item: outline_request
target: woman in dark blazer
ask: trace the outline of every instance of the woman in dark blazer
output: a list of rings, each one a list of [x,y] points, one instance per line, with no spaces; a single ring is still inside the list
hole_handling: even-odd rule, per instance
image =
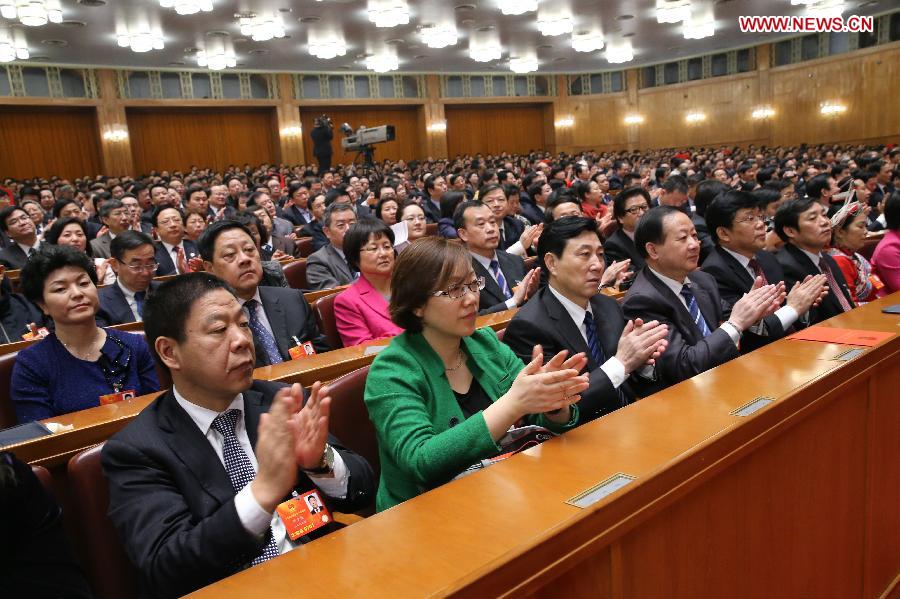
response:
[[[392,277],[390,311],[393,322],[406,330],[375,358],[367,379],[365,401],[379,441],[381,478],[375,506],[381,511],[446,482],[480,461],[502,453],[502,440],[510,428],[521,423],[540,425],[558,433],[570,429],[578,419],[575,404],[588,384],[586,375],[578,375],[586,361],[583,353],[566,360],[565,351],[552,358],[545,366],[540,348],[536,346],[533,359],[527,366],[487,328],[475,330],[480,290],[485,282],[473,272],[469,255],[461,245],[431,236],[409,246],[398,258]]]

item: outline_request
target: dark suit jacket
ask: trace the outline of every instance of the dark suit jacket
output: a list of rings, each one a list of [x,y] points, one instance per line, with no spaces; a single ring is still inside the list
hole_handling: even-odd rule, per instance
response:
[[[103,258],[111,258],[111,243],[112,239],[110,233],[107,232],[102,235],[94,239],[90,240],[91,249],[94,257]]]
[[[502,250],[506,250],[517,242],[520,238],[525,229],[525,225],[518,219],[512,216],[505,216],[502,223],[504,234],[499,249]]]
[[[753,284],[753,277],[733,256],[719,246],[716,246],[704,262],[701,269],[712,276],[716,281],[723,304],[723,314],[725,319],[729,319],[732,307],[746,293],[750,291]],[[742,354],[752,351],[793,331],[794,327],[785,331],[777,317],[770,315],[764,319],[768,335],[763,336],[747,331],[742,337],[740,349]],[[784,273],[775,256],[761,249],[755,256],[770,284],[776,284],[784,280]]]
[[[128,323],[137,321],[132,311],[118,282],[113,283],[102,287],[98,291],[100,303],[100,308],[96,318],[99,326],[105,326]],[[161,284],[152,280],[148,292],[148,296]]]
[[[155,259],[159,266],[155,276],[160,276],[176,274],[176,267],[172,255],[166,249],[162,242],[155,242]],[[196,256],[200,256],[199,251],[195,243],[186,238],[182,241],[185,252],[185,261],[190,260],[192,252]]]
[[[628,319],[641,318],[645,321],[657,320],[668,325],[668,347],[656,362],[657,381],[651,386],[652,392],[656,392],[728,361],[738,356],[738,350],[726,331],[718,327],[724,318],[723,308],[715,280],[707,273],[695,271],[688,275],[699,309],[712,333],[704,338],[680,299],[648,267],[640,271],[625,297],[623,311]]]
[[[8,269],[20,269],[27,263],[28,259],[24,251],[14,242],[10,240],[10,245],[2,250],[0,250],[0,263]]]
[[[480,293],[479,314],[485,314],[502,311],[507,309],[505,304],[506,300],[498,284],[489,271],[485,268],[473,256],[472,261],[473,268],[477,276],[485,277],[485,287]],[[496,253],[500,269],[511,292],[516,284],[524,278],[526,271],[524,261],[521,257],[510,254],[498,249]]]
[[[329,351],[330,349],[324,336],[319,330],[311,309],[300,290],[282,287],[259,286],[258,288],[262,305],[275,337],[282,359],[286,361],[290,359],[289,348],[295,345],[292,339],[295,335],[301,342],[312,341],[317,353]],[[263,351],[257,344],[256,351],[256,366],[268,365]]]
[[[428,223],[438,223],[441,218],[441,212],[440,208],[436,206],[426,194],[422,199],[422,207]]]
[[[311,237],[313,241],[313,252],[317,251],[330,243],[327,237],[325,236],[321,222],[317,220],[315,220],[310,223],[304,225],[299,236],[304,237]]]
[[[643,268],[645,264],[645,260],[638,252],[632,239],[619,227],[610,236],[603,244],[604,252],[607,265],[611,265],[615,261],[619,261],[627,259],[631,259],[631,269],[635,272]]]
[[[814,264],[804,252],[790,243],[786,243],[776,254],[777,260],[783,269],[786,288],[791,289],[795,283],[802,280],[808,275],[816,275],[821,274],[818,265]],[[818,306],[810,309],[809,314],[809,324],[815,324],[844,312],[838,300],[830,291]],[[842,290],[850,305],[854,306],[851,294],[844,277],[839,267],[831,256],[825,255],[825,259],[838,285]]]
[[[694,226],[701,245],[699,263],[702,264],[712,251],[715,246],[710,234],[704,217],[689,211],[689,215]]]
[[[263,540],[248,534],[240,522],[234,503],[235,494],[226,470],[209,442],[168,390],[158,398],[121,431],[108,440],[102,452],[102,464],[109,486],[109,513],[130,559],[140,573],[142,594],[149,596],[180,596],[233,574],[262,550]],[[341,446],[339,441],[329,436],[329,442],[341,456],[350,473],[347,495],[343,500],[324,497],[327,506],[346,513],[361,510],[374,500],[375,482],[371,468],[364,459]],[[245,425],[252,447],[256,446],[260,415],[268,411],[275,394],[284,384],[255,380],[249,390],[243,392]],[[314,482],[300,470],[296,490],[301,493],[315,488]],[[314,536],[301,537],[300,542],[310,541]],[[330,526],[320,530],[326,535]]]
[[[292,203],[283,209],[281,217],[291,222],[296,226],[303,226],[310,222],[310,221],[306,219],[297,207]]]
[[[531,361],[533,347],[538,344],[542,345],[546,360],[563,350],[568,350],[570,356],[583,351],[589,360],[586,369],[590,376],[590,387],[581,393],[582,398],[579,404],[579,423],[586,422],[620,408],[620,399],[609,378],[592,357],[586,342],[580,331],[580,323],[575,323],[560,302],[546,286],[522,306],[507,326],[503,339],[526,364]],[[598,294],[590,300],[598,341],[607,359],[616,354],[618,343],[626,322],[621,308],[614,299]],[[621,388],[628,400],[633,400],[635,395],[627,382]]]
[[[523,192],[520,195],[521,215],[528,219],[530,223],[536,225],[544,222],[544,211],[532,200]]]

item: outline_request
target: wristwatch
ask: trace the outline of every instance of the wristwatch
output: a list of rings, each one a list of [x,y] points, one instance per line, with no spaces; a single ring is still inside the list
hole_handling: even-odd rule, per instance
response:
[[[308,469],[304,469],[304,472],[317,475],[326,474],[332,471],[334,466],[334,449],[326,442],[320,462],[316,467]]]

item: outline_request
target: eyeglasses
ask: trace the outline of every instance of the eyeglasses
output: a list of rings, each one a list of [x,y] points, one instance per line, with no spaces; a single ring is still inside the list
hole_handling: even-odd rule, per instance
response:
[[[182,219],[179,217],[170,217],[172,218],[162,219],[158,220],[158,224],[161,225],[168,225],[182,222]]]
[[[352,225],[356,224],[356,220],[352,221],[337,221],[331,224],[329,228],[335,229],[341,231],[347,229]]]
[[[436,297],[445,296],[455,300],[464,297],[467,291],[476,294],[485,288],[485,277],[476,277],[476,279],[470,283],[464,284],[457,284],[447,288],[446,290],[435,291],[432,295]]]
[[[413,216],[405,217],[402,220],[405,222],[424,222],[426,221],[426,217],[421,215],[417,215]]]
[[[364,248],[361,248],[360,252],[376,253],[382,251],[386,253],[393,253],[394,249],[392,245],[388,244],[384,244],[379,246],[368,246]]]
[[[634,215],[649,211],[650,207],[646,204],[641,204],[643,205],[638,205],[630,207],[625,210],[628,214]]]
[[[130,270],[135,273],[146,272],[155,272],[158,270],[159,264],[154,262],[149,264],[126,264],[125,266]]]
[[[753,224],[764,223],[766,218],[762,215],[756,214],[758,215],[749,215],[743,218],[739,219],[735,219],[735,224],[740,223]]]

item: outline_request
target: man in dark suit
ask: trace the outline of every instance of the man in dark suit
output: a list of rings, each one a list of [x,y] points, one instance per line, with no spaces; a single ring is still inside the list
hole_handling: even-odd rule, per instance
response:
[[[119,234],[130,229],[132,221],[130,210],[118,200],[108,200],[101,204],[99,212],[100,219],[104,226],[108,229],[106,233],[90,241],[93,257],[107,258],[111,257],[111,241]]]
[[[447,186],[443,176],[439,175],[435,175],[425,179],[425,197],[422,202],[422,207],[427,219],[427,223],[439,223],[441,216],[440,199],[447,190]]]
[[[725,322],[722,303],[715,280],[710,275],[697,270],[700,246],[690,219],[682,210],[669,206],[660,206],[649,211],[640,220],[635,235],[635,243],[647,263],[627,293],[622,307],[627,318],[641,318],[646,321],[656,320],[668,326],[668,347],[656,362],[657,381],[650,387],[653,393],[736,358],[742,332],[777,309],[780,296],[778,286],[755,284],[751,291],[733,305],[729,319]]]
[[[323,115],[315,120],[315,124],[310,133],[311,138],[313,142],[313,153],[318,163],[318,172],[320,175],[331,169],[331,164],[333,152],[332,146],[333,132],[333,126],[329,118]]]
[[[784,286],[784,273],[775,256],[764,250],[766,229],[756,198],[748,192],[729,190],[712,201],[706,208],[706,218],[716,245],[702,265],[702,270],[715,278],[724,305],[724,318],[729,318],[733,306],[744,294],[749,293],[758,277],[766,284],[773,283]],[[827,290],[826,276],[820,274],[796,283],[787,295],[785,305],[746,331],[741,342],[741,353],[747,353],[792,331],[800,318],[805,321],[807,312]]]
[[[587,356],[590,387],[582,392],[579,404],[579,423],[587,422],[633,402],[638,392],[629,382],[631,375],[658,357],[665,348],[667,327],[656,322],[626,321],[620,307],[614,299],[598,293],[605,268],[603,250],[594,219],[580,217],[566,217],[549,224],[542,233],[538,249],[539,258],[549,275],[549,282],[517,312],[504,333],[504,340],[526,363],[531,361],[534,346],[540,344],[547,357],[566,349],[572,355],[583,353]]]
[[[169,206],[163,206],[154,210],[152,221],[160,240],[156,247],[156,259],[159,266],[156,274],[160,276],[176,274],[182,274],[189,271],[189,260],[201,256],[197,247],[190,239],[185,239],[184,222],[183,215],[177,208]]]
[[[18,206],[9,206],[0,210],[0,229],[9,236],[10,241],[9,246],[0,251],[0,263],[8,269],[21,269],[27,262],[31,254],[39,248],[40,242],[37,238],[35,225],[28,213]]]
[[[101,458],[109,489],[109,513],[131,561],[141,574],[141,592],[147,596],[180,596],[276,556],[335,529],[332,522],[292,541],[275,508],[296,493],[316,492],[328,508],[350,513],[369,506],[374,496],[375,480],[369,464],[327,433],[328,389],[314,383],[306,401],[301,387],[253,380],[254,347],[242,305],[224,282],[207,273],[192,273],[165,283],[147,300],[145,330],[158,362],[172,374],[173,386],[105,444]]]
[[[850,290],[838,264],[824,251],[831,239],[831,222],[827,215],[827,208],[820,202],[812,198],[787,201],[776,212],[774,224],[776,234],[786,243],[775,255],[784,272],[786,286],[791,287],[810,276],[825,275],[829,289],[819,305],[809,311],[809,324],[814,324],[855,308]]]
[[[651,198],[648,192],[641,187],[635,186],[624,190],[615,196],[613,203],[613,214],[619,226],[603,244],[605,258],[608,266],[617,261],[631,260],[632,271],[636,272],[643,268],[645,263],[634,243],[634,233],[640,217],[650,209]]]
[[[499,234],[498,249],[502,250],[514,255],[525,257],[527,252],[542,229],[541,225],[526,226],[522,221],[509,214],[509,201],[503,186],[493,184],[482,187],[479,191],[479,200],[491,209],[497,224]]]
[[[260,286],[263,273],[259,252],[249,228],[235,221],[220,221],[210,225],[199,240],[200,253],[204,261],[205,270],[221,278],[234,288],[239,299],[248,312],[256,350],[257,367],[291,360],[290,349],[304,342],[311,342],[316,352],[324,352],[330,349],[324,337],[319,330],[312,312],[301,291],[284,287]]]
[[[313,217],[309,205],[309,189],[305,182],[290,185],[290,193],[288,201],[283,210],[282,216],[296,227],[305,225],[312,221]]]
[[[155,257],[155,250],[152,239],[148,235],[134,231],[126,231],[116,236],[111,245],[112,258],[110,265],[117,275],[116,282],[99,289],[100,310],[97,315],[98,322],[103,326],[142,321],[144,304],[147,298],[159,284],[152,281],[158,266]]]
[[[351,204],[342,202],[336,202],[329,205],[322,218],[323,224],[323,231],[329,243],[309,256],[307,263],[307,281],[312,289],[328,289],[352,283],[355,279],[357,274],[350,266],[343,252],[343,240],[348,228],[357,222],[357,217]]]
[[[491,209],[479,201],[465,200],[458,205],[454,214],[454,221],[459,239],[465,244],[472,257],[472,266],[477,276],[485,278],[485,286],[480,295],[479,314],[486,314],[505,310],[522,305],[537,289],[540,279],[540,269],[535,268],[527,272],[522,258],[497,249],[499,238],[497,223]]]

